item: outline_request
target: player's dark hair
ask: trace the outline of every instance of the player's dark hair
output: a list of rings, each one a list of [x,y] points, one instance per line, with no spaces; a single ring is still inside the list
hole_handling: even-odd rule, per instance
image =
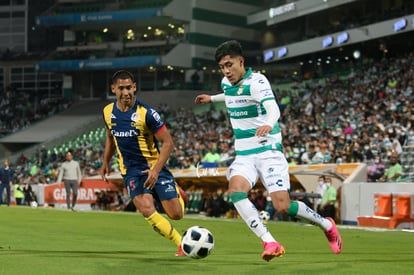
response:
[[[232,57],[239,56],[243,56],[242,52],[242,48],[239,42],[235,40],[230,40],[221,44],[216,48],[215,55],[215,59],[217,63],[221,60],[224,56],[229,55]]]
[[[135,78],[134,78],[133,74],[128,71],[124,70],[119,70],[114,73],[111,79],[113,85],[114,84],[116,83],[118,79],[127,79],[129,78],[133,81],[131,82],[135,82]]]

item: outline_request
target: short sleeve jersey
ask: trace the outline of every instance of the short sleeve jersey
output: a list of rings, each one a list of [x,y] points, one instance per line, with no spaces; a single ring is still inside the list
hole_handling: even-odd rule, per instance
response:
[[[134,107],[127,111],[123,112],[117,108],[116,101],[105,106],[103,110],[104,119],[106,126],[110,131],[113,137],[119,161],[120,170],[122,175],[137,176],[142,175],[142,171],[153,167],[156,163],[159,156],[159,152],[154,135],[165,126],[159,114],[149,106],[138,100],[136,100]]]
[[[261,137],[254,136],[257,128],[265,124],[267,116],[263,103],[268,100],[275,100],[270,84],[266,77],[259,73],[255,73],[249,68],[241,80],[233,86],[225,76],[222,80],[221,86],[225,96],[225,102],[235,138],[235,143],[236,155],[246,155],[255,154],[270,150],[282,150],[282,138],[278,122],[274,125],[272,130],[267,136]]]

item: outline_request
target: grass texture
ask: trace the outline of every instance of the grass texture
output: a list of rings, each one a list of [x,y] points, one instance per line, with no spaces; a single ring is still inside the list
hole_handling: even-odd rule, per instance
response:
[[[183,275],[200,274],[388,274],[414,274],[414,233],[400,230],[366,230],[362,228],[339,226],[344,244],[343,252],[338,255],[332,254],[323,232],[318,227],[291,222],[269,222],[268,227],[278,241],[284,245],[287,254],[268,263],[259,258],[262,251],[261,242],[247,227],[242,220],[230,219],[215,219],[189,215],[182,220],[172,222],[179,232],[184,232],[189,226],[198,225],[208,228],[214,234],[215,244],[213,253],[205,259],[194,260],[187,257],[175,257],[176,247],[172,242],[166,240],[152,230],[142,216],[135,213],[93,212],[82,211],[74,212],[64,210],[21,207],[8,207],[0,206],[0,275],[19,274],[125,274],[179,274]]]

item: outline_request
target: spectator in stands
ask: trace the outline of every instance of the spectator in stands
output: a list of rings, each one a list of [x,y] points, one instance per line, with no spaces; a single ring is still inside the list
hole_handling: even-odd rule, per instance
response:
[[[231,150],[230,149],[230,144],[226,142],[220,142],[219,146],[220,158],[220,166],[227,167],[230,165],[233,159],[233,154]]]
[[[401,177],[403,173],[402,167],[400,163],[399,162],[399,158],[397,153],[393,152],[390,158],[390,164],[386,169],[384,175],[378,181],[394,182],[398,181]]]
[[[313,161],[312,160],[314,153],[315,148],[314,145],[309,145],[308,150],[305,150],[302,154],[300,160],[301,160],[301,164],[309,164]]]
[[[321,212],[321,216],[325,217],[329,217],[333,219],[335,219],[336,210],[335,209],[335,205],[337,197],[337,192],[334,186],[332,186],[332,179],[329,177],[325,177],[325,183],[327,187],[326,188],[322,196],[320,211]]]
[[[313,164],[319,164],[324,162],[324,155],[321,151],[321,147],[319,145],[315,145],[314,148],[314,150],[311,162]]]
[[[376,155],[372,163],[367,167],[367,175],[368,181],[373,182],[374,182],[378,181],[381,177],[383,177],[385,170],[385,164],[384,164],[380,155]]]
[[[217,144],[213,143],[209,145],[207,153],[204,155],[202,164],[204,168],[209,168],[218,167],[221,160],[220,155],[218,152]]]
[[[206,216],[211,217],[219,217],[225,214],[227,210],[227,204],[222,197],[222,196],[219,195],[217,191],[213,191],[209,196],[206,201],[205,212],[206,210]]]
[[[263,190],[259,189],[253,189],[252,192],[254,195],[254,197],[252,197],[252,201],[258,211],[261,211],[266,209],[267,201],[267,199],[265,195],[264,194]]]
[[[395,152],[399,157],[403,151],[402,146],[396,133],[392,133],[390,136],[392,144],[392,151]]]
[[[28,206],[30,206],[32,201],[35,201],[35,195],[32,188],[30,180],[30,177],[29,177],[25,179],[23,188],[24,198],[24,204]]]
[[[407,133],[407,134],[404,145],[410,147],[414,147],[414,130],[412,127]]]
[[[20,186],[19,182],[16,182],[14,185],[14,187],[13,194],[16,201],[16,205],[22,205],[24,200],[24,195],[23,188],[24,187]]]
[[[68,151],[66,154],[66,161],[62,163],[60,168],[57,182],[59,183],[63,182],[65,187],[66,193],[66,199],[67,209],[72,209],[70,210],[75,211],[74,207],[75,207],[77,200],[78,190],[78,186],[81,186],[82,175],[80,167],[79,162],[73,159],[72,152]],[[72,203],[71,200],[71,191],[72,193]]]
[[[11,198],[11,187],[13,186],[14,182],[14,169],[11,168],[7,159],[3,161],[3,167],[0,168],[0,207],[3,202],[4,191],[6,191],[6,195],[7,205],[10,206]]]
[[[291,98],[289,94],[285,94],[281,99],[280,102],[279,107],[281,111],[282,114],[285,110],[289,110],[289,109],[291,102]]]
[[[20,130],[28,126],[34,122],[38,121],[56,113],[64,110],[71,106],[70,104],[66,104],[65,99],[60,98],[58,99],[53,99],[47,98],[40,102],[35,96],[37,91],[19,91],[12,87],[7,87],[5,92],[0,91],[0,137]]]

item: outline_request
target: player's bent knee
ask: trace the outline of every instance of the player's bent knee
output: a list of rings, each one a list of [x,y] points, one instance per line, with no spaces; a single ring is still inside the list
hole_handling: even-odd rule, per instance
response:
[[[183,213],[180,211],[179,213],[167,214],[168,215],[170,219],[175,220],[179,220],[183,218]]]
[[[180,204],[164,204],[164,209],[168,217],[173,220],[177,220],[182,219],[184,214],[183,209]]]
[[[184,214],[181,208],[182,207],[175,209],[165,209],[166,211],[167,216],[171,219],[174,220],[178,220],[182,219]]]
[[[289,211],[290,206],[290,202],[278,201],[273,204],[276,211],[281,214],[287,214]]]

